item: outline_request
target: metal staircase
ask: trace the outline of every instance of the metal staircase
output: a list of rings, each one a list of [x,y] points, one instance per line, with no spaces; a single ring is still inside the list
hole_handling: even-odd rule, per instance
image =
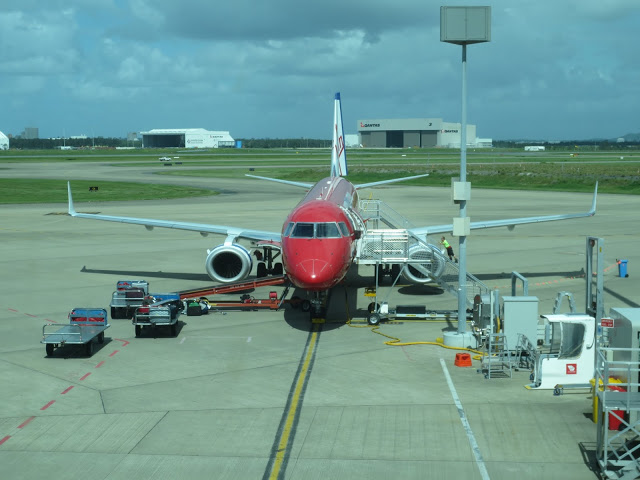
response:
[[[360,210],[366,225],[366,229],[359,242],[356,258],[359,264],[380,265],[399,265],[406,269],[410,269],[414,277],[430,278],[448,292],[457,297],[459,284],[459,269],[457,264],[449,260],[447,256],[442,253],[439,246],[429,243],[427,238],[420,238],[411,234],[410,229],[414,227],[407,219],[380,200],[360,200]],[[490,291],[489,287],[471,274],[467,273],[466,289],[467,293],[467,306],[472,308],[474,296],[486,294]]]
[[[498,377],[507,377],[512,378],[512,371],[513,365],[511,352],[509,350],[505,334],[493,332],[493,327],[487,336],[486,343],[486,355],[482,357],[482,362],[480,370],[487,379]]]
[[[596,448],[597,460],[604,478],[631,480],[640,478],[640,396],[639,387],[640,365],[638,361],[640,348],[608,348],[598,345],[594,384],[594,393],[598,401],[594,405],[594,415],[597,415],[597,439]],[[611,360],[616,357],[624,360]]]

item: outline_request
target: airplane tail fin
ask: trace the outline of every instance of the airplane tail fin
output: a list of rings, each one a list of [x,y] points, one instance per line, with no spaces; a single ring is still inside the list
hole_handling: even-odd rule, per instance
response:
[[[334,126],[332,146],[331,169],[331,176],[334,177],[347,175],[347,167],[345,146],[344,133],[342,120],[341,103],[340,94],[339,92],[335,94],[334,111]]]

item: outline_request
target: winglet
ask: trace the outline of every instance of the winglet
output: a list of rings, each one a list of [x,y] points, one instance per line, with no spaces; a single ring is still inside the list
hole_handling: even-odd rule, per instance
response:
[[[592,205],[590,212],[589,212],[591,216],[595,215],[596,211],[597,192],[598,188],[598,182],[596,182],[594,192],[593,198]]]
[[[345,145],[341,108],[340,92],[335,93],[334,110],[334,126],[332,146],[331,169],[331,176],[334,177],[347,175],[347,169]]]
[[[69,180],[68,183],[68,214],[71,216],[75,216],[76,214],[74,207],[72,195],[70,184]]]

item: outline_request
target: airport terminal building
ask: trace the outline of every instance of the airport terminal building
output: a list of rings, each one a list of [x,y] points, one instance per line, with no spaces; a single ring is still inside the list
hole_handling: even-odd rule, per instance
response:
[[[235,147],[235,141],[230,135],[229,131],[210,131],[200,128],[194,128],[190,129],[155,129],[145,132],[141,132],[143,148],[212,148]]]
[[[358,133],[362,147],[367,148],[428,148],[433,147],[460,148],[461,124],[445,122],[440,118],[423,118],[419,119],[376,119],[358,120]],[[467,146],[475,148],[490,147],[492,143],[491,139],[477,139],[476,134],[476,126],[467,124]]]

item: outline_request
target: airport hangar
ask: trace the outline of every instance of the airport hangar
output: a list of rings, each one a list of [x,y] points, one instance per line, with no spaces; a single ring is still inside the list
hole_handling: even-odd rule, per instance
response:
[[[378,119],[358,120],[358,134],[361,146],[367,148],[427,148],[431,147],[460,148],[461,124],[457,123],[444,122],[441,118],[419,118],[417,119]],[[474,148],[486,148],[492,146],[492,140],[476,138],[476,126],[467,124],[467,146]]]
[[[143,148],[216,148],[235,147],[236,143],[228,131],[210,131],[200,128],[191,128],[189,129],[155,129],[145,132],[141,132]]]

